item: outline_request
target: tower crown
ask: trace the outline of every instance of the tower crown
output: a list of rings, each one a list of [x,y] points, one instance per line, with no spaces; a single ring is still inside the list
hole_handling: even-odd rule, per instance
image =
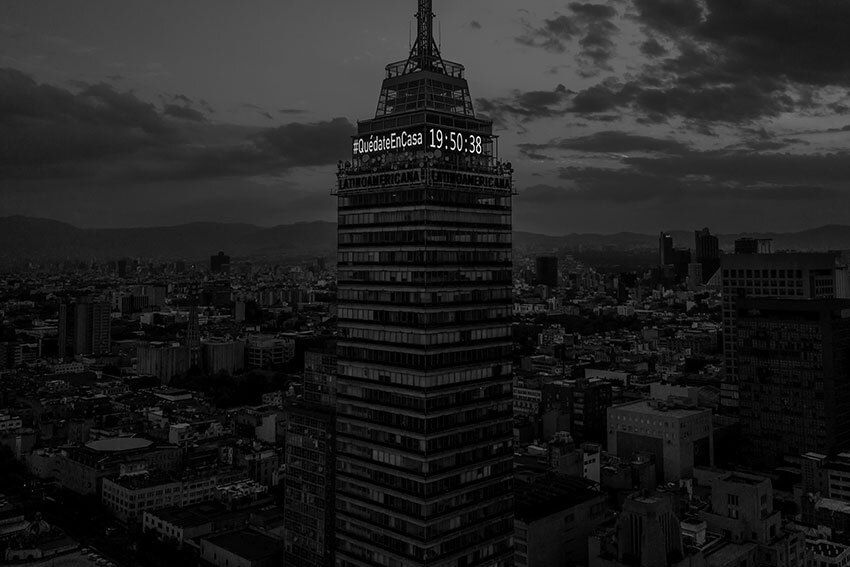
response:
[[[418,0],[417,25],[417,37],[406,60],[389,64],[386,68],[387,75],[383,85],[376,115],[377,117],[423,110],[435,110],[453,114],[473,117],[474,112],[467,82],[464,78],[464,69],[462,65],[444,60],[433,35],[434,12],[432,0]]]

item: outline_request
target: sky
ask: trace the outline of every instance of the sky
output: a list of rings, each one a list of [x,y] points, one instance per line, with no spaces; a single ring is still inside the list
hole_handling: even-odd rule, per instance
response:
[[[795,231],[830,224],[850,224],[850,2],[843,0],[611,0],[592,2],[537,0],[433,0],[443,58],[465,64],[477,114],[494,119],[501,155],[516,169],[515,229],[546,234],[639,232],[710,227],[716,232]],[[385,64],[407,58],[416,0],[254,0],[248,5],[230,0],[38,0],[6,0],[0,4],[0,216],[21,215],[56,219],[84,227],[165,226],[197,221],[235,222],[269,226],[301,221],[335,220],[335,164],[348,156],[356,121],[373,118]]]

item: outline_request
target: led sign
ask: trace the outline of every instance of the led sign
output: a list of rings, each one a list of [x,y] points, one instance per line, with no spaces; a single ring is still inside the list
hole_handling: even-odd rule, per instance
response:
[[[353,157],[359,157],[372,156],[387,152],[418,150],[447,152],[478,156],[487,154],[487,144],[491,141],[491,137],[472,133],[458,131],[442,128],[426,127],[424,131],[409,131],[405,130],[371,135],[367,137],[356,137],[353,142]]]

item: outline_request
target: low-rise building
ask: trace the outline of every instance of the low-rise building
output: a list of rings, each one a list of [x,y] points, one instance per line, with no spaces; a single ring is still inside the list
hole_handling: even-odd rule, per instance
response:
[[[605,494],[596,490],[594,484],[582,478],[551,474],[526,484],[521,484],[516,488],[515,543],[514,566],[519,567],[547,567],[553,565],[566,567],[587,564],[587,536],[608,518]]]
[[[710,409],[657,400],[641,400],[608,408],[608,452],[622,458],[629,458],[635,453],[648,453],[654,455],[658,482],[670,482],[691,476],[695,466],[713,465],[712,413]]]
[[[276,567],[281,564],[281,546],[280,541],[255,530],[245,529],[206,537],[201,540],[200,556],[202,560],[217,567]]]

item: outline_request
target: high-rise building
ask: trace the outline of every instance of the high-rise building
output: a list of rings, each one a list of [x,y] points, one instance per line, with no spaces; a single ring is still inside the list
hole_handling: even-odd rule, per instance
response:
[[[672,235],[662,232],[659,237],[659,265],[664,266],[669,265],[674,263],[673,254],[673,248],[674,244]]]
[[[189,367],[199,367],[201,362],[201,339],[199,321],[197,308],[194,303],[190,307],[188,317],[188,321],[186,339],[186,346],[188,353]]]
[[[359,123],[351,160],[339,167],[338,313],[341,336],[338,345],[336,508],[336,565],[341,567],[374,565],[437,566],[507,565],[511,562],[513,525],[511,351],[511,237],[512,167],[499,161],[491,120],[476,118],[463,66],[443,60],[433,37],[432,0],[419,0],[417,39],[408,59],[388,65],[375,118]]]
[[[286,449],[286,465],[284,475],[284,549],[286,564],[308,567],[329,567],[333,565],[334,533],[334,398],[327,393],[328,386],[333,387],[336,370],[336,356],[323,352],[306,352],[303,401],[288,408],[285,445]]]
[[[702,269],[702,281],[698,283],[704,283],[716,272],[720,265],[720,255],[719,240],[716,236],[711,234],[707,227],[699,231],[695,231],[695,249],[694,262],[700,264]]]
[[[552,288],[557,288],[559,283],[558,268],[558,258],[554,256],[542,256],[536,258],[536,272],[535,283],[539,285],[546,285]]]
[[[847,272],[845,267],[840,265],[837,255],[832,253],[798,253],[776,254],[746,253],[723,256],[721,269],[724,367],[726,380],[721,391],[721,404],[725,409],[734,411],[738,406],[738,377],[736,358],[736,301],[743,297],[757,298],[764,297],[787,299],[808,299],[846,297]]]
[[[228,273],[230,270],[230,257],[224,254],[221,250],[218,254],[210,257],[210,271],[213,273]]]
[[[305,402],[315,405],[319,405],[333,408],[336,404],[336,386],[337,356],[333,353],[318,351],[309,351],[304,353],[304,387],[303,398]]]
[[[739,409],[745,453],[749,461],[762,467],[780,464],[784,455],[799,457],[802,453],[813,452],[834,456],[840,451],[850,449],[850,360],[847,355],[850,350],[850,301],[841,299],[801,301],[786,299],[739,299],[737,303],[736,326],[736,367],[739,383]]]
[[[736,240],[734,246],[735,254],[770,254],[772,251],[772,239],[760,239],[745,237]]]
[[[59,352],[61,356],[71,357],[79,355],[100,355],[109,353],[111,337],[111,306],[109,302],[87,297],[82,297],[77,299],[65,300],[60,304],[59,313]]]

